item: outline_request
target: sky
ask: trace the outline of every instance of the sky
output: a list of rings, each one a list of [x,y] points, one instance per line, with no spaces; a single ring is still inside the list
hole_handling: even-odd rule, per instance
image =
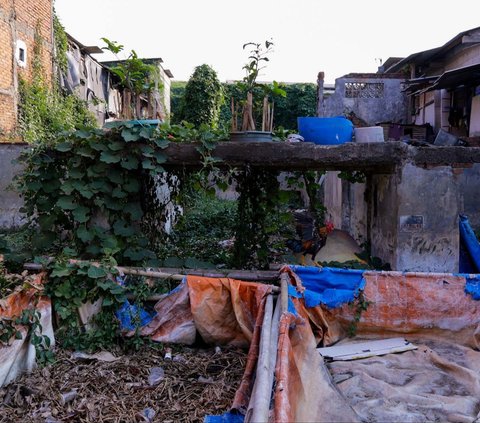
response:
[[[441,1],[437,0],[407,0],[393,2],[386,0],[243,0],[239,1],[225,0],[55,0],[56,12],[67,32],[83,44],[104,47],[102,36],[125,45],[124,59],[133,48],[141,58],[162,57],[164,69],[170,69],[176,80],[188,80],[197,65],[208,64],[216,71],[221,81],[242,79],[245,73],[242,67],[247,62],[248,51],[242,49],[243,43],[273,41],[274,49],[265,68],[258,79],[262,81],[295,82],[316,82],[318,71],[324,71],[326,83],[334,83],[335,79],[352,72],[376,72],[379,65],[390,57],[405,57],[413,53],[441,46],[461,32],[479,26],[478,0]],[[106,54],[95,55],[98,61],[113,59]]]

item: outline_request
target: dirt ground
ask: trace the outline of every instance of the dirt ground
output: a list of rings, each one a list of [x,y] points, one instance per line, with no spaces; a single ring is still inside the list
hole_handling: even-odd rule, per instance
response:
[[[165,359],[165,350],[161,347],[145,347],[139,352],[121,356],[114,361],[105,361],[89,358],[78,358],[70,352],[58,350],[55,364],[25,375],[0,390],[0,423],[20,422],[24,423],[35,422],[49,423],[70,422],[202,422],[206,414],[220,414],[228,410],[232,403],[235,392],[240,382],[246,363],[246,352],[239,350],[194,349],[174,347],[172,359]]]

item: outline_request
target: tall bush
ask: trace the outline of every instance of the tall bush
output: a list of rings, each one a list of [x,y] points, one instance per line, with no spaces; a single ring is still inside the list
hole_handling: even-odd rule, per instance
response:
[[[196,67],[185,88],[185,93],[183,107],[183,118],[197,127],[202,124],[206,124],[213,127],[217,127],[219,118],[219,113],[220,107],[223,101],[223,89],[216,72],[209,66],[204,64]]]

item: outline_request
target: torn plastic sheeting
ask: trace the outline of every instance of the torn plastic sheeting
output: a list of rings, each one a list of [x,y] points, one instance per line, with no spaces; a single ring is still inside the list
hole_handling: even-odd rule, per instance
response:
[[[126,331],[133,331],[138,329],[150,323],[154,316],[154,315],[149,313],[144,309],[135,304],[131,304],[127,299],[115,313],[115,315],[119,321],[121,330]],[[126,276],[117,276],[116,281],[122,286],[126,285]]]
[[[468,253],[470,261],[472,262],[477,272],[480,272],[480,244],[472,228],[471,227],[467,216],[463,215],[459,215],[459,226],[460,238],[461,242],[465,247]],[[462,271],[464,269],[459,269]]]
[[[287,313],[283,313],[280,322],[277,363],[275,371],[274,412],[272,421],[280,423],[295,422],[359,422],[359,418],[331,383],[330,378],[319,354],[316,350],[316,342],[307,320],[302,317]]]
[[[290,266],[290,268],[301,280],[302,284],[305,289],[303,296],[307,307],[314,307],[321,304],[325,305],[330,308],[336,308],[342,305],[353,301],[360,291],[364,289],[365,285],[365,281],[363,277],[364,270],[344,269],[295,266]],[[294,291],[289,290],[289,296]]]
[[[187,280],[189,292],[191,310],[197,331],[205,342],[214,345],[228,345],[240,347],[248,347],[251,341],[260,306],[264,297],[271,292],[271,286],[259,283],[246,282],[227,278],[211,278],[188,275]]]
[[[153,320],[153,316],[144,309],[134,304],[130,304],[129,300],[125,300],[125,301],[118,311],[117,309],[115,314],[120,323],[120,328],[123,330],[131,331],[142,327],[148,324]]]
[[[165,342],[193,344],[198,333],[206,343],[213,345],[227,345],[247,348],[251,341],[260,305],[264,296],[271,292],[271,287],[264,284],[240,281],[226,278],[211,278],[188,275],[181,284],[155,305],[156,314],[150,323],[141,328],[140,333],[158,342]]]
[[[166,296],[157,302],[154,307],[156,314],[148,324],[141,328],[140,334],[144,336],[149,336],[154,342],[177,343],[191,345],[195,342],[196,334],[196,329],[190,305],[189,291],[185,278],[181,283]],[[132,336],[135,332],[131,331],[128,335]]]
[[[465,287],[465,291],[467,294],[471,295],[474,300],[480,300],[480,275],[462,275],[464,276],[466,280]]]
[[[18,327],[22,335],[22,339],[15,340],[8,346],[4,346],[0,347],[0,386],[4,386],[26,371],[31,371],[36,365],[36,353],[35,346],[31,344],[27,328],[23,327]],[[41,297],[38,299],[39,290],[35,287],[30,289],[13,293],[0,301],[0,317],[12,319],[21,315],[22,311],[31,307],[34,303],[37,309],[40,313],[40,323],[42,327],[42,334],[49,337],[53,348],[54,342],[54,335],[52,323],[52,310],[50,300],[46,297]],[[41,285],[42,275],[39,275],[35,285]]]
[[[407,334],[415,339],[443,339],[476,348],[480,347],[480,304],[469,295],[465,294],[465,284],[474,282],[478,278],[464,275],[390,272],[364,272],[364,296],[370,303],[357,324],[357,334],[369,337],[384,337],[391,332]],[[361,407],[357,410],[356,402],[347,403],[344,396],[338,393],[325,366],[314,352],[317,342],[323,340],[325,346],[340,340],[346,336],[346,330],[355,320],[355,309],[346,304],[333,310],[323,306],[307,307],[300,293],[304,287],[300,284],[290,293],[298,315],[284,314],[282,318],[276,374],[276,387],[274,401],[275,410],[273,418],[274,422],[308,421],[338,422],[349,421],[365,421],[370,419]],[[363,389],[359,392],[357,379],[350,378],[351,393],[357,393],[366,405],[373,406],[373,410],[384,403],[390,410],[396,402],[389,394],[394,391],[384,384],[379,387],[378,403],[369,401],[370,378],[365,379]],[[469,414],[461,409],[462,398],[455,395],[447,405],[439,407],[434,391],[433,398],[424,401],[424,394],[410,396],[415,400],[434,404],[429,412],[460,410],[459,418]],[[444,382],[443,375],[453,369],[453,364],[442,361],[442,368],[432,367],[436,371],[434,383],[435,389],[450,385]],[[384,374],[393,381],[393,389],[401,388],[391,376],[392,370],[387,364]],[[475,375],[468,370],[460,374],[468,381]],[[473,390],[468,397],[478,398],[476,381]],[[464,355],[467,359],[477,352],[471,350]],[[426,355],[422,352],[405,353],[421,356]],[[405,365],[398,371],[404,375]],[[389,421],[406,421],[397,418]],[[478,410],[476,404],[470,411]],[[453,406],[455,401],[460,407]],[[389,354],[385,360],[391,360]],[[377,356],[373,360],[379,361]]]

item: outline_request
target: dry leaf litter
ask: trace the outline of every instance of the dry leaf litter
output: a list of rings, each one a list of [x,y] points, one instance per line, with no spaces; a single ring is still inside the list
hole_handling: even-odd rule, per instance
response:
[[[110,354],[91,355],[77,354],[61,350],[57,351],[57,362],[52,365],[25,375],[0,389],[0,423],[28,422],[56,423],[65,422],[202,422],[207,414],[221,414],[229,410],[246,364],[246,352],[240,350],[175,348],[172,359],[165,359],[165,349],[146,346],[142,351],[116,358]]]

